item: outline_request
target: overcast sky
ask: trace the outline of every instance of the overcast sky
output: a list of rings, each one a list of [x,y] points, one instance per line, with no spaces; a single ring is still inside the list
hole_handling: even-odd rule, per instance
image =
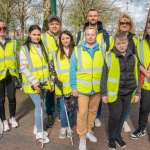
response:
[[[138,17],[139,19],[139,16],[142,20],[144,17],[147,17],[148,10],[147,7],[148,9],[148,4],[149,0],[118,0],[113,4],[118,5],[119,5],[124,12],[126,12],[127,9],[128,11],[128,12],[132,17],[136,18]],[[115,1],[113,0],[112,0],[110,1]],[[128,1],[128,5],[127,3]]]
[[[115,0],[117,1],[113,0],[109,0],[113,2],[114,1],[115,1],[114,5],[119,5],[117,6],[121,7],[121,10],[130,16],[131,16],[131,17],[134,21],[135,25],[137,22],[141,27],[138,28],[142,29],[140,28],[145,28],[146,19],[147,19],[149,5],[148,5],[150,1],[150,0]]]

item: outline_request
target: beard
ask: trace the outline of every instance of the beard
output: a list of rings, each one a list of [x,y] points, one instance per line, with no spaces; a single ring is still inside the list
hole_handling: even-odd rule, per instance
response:
[[[97,25],[97,21],[93,22],[90,22],[88,23],[92,26],[96,26]]]

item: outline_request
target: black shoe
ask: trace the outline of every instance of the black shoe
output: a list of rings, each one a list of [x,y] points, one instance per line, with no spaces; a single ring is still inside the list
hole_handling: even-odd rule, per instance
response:
[[[138,139],[138,138],[146,135],[146,130],[144,129],[143,131],[140,127],[134,131],[130,136],[130,139],[134,139],[132,140]]]
[[[108,144],[108,146],[109,150],[116,150],[116,146],[115,139],[109,139]]]
[[[52,128],[52,127],[54,123],[54,117],[51,115],[50,114],[47,118],[46,128]]]
[[[115,138],[116,143],[119,147],[124,148],[126,147],[126,143],[123,141],[121,136],[119,136]]]

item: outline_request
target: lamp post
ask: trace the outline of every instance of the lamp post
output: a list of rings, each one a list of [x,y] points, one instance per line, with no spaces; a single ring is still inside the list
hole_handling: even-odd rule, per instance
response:
[[[50,11],[51,9],[51,15],[56,15],[56,0],[50,0],[50,4],[51,6]]]

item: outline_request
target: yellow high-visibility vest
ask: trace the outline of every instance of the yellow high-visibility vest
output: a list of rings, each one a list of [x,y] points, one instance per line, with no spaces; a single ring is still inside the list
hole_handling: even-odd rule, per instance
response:
[[[144,40],[142,40],[139,44],[138,48],[137,49],[137,54],[140,62],[149,73],[150,73],[150,48],[145,38]],[[142,86],[143,89],[150,90],[150,80],[147,79],[145,75],[144,82],[144,84]]]
[[[103,56],[102,51],[101,49],[96,50],[94,56],[94,58],[92,59],[89,53],[80,46],[76,47],[75,48],[75,54],[77,61],[76,81],[77,85],[77,90],[78,92],[87,94],[91,92],[92,91],[96,92],[100,92],[100,85],[102,72],[103,68],[104,60]]]
[[[21,52],[22,50],[25,54],[27,58],[29,65],[29,69],[34,77],[40,82],[42,83],[46,83],[44,87],[42,88],[49,90],[51,89],[50,79],[50,75],[47,62],[45,61],[44,57],[40,57],[38,53],[32,45],[30,45],[30,53],[28,50],[27,46],[22,46],[21,48]],[[25,93],[31,94],[35,94],[39,93],[37,91],[32,89],[32,85],[27,79],[22,72],[23,89]]]
[[[13,76],[17,77],[18,79],[18,69],[16,55],[16,41],[14,40],[15,41],[10,40],[6,45],[5,49],[2,48],[2,46],[0,46],[0,80],[4,79],[6,76],[7,70],[9,70],[9,73]]]
[[[62,86],[63,92],[63,94],[69,94],[71,93],[70,80],[69,72],[70,70],[70,63],[67,57],[66,56],[65,54],[63,59],[60,59],[60,51],[58,51],[57,55],[54,59],[55,70],[57,74],[58,80],[60,80],[63,84],[63,88]],[[58,86],[56,84],[55,87],[55,94],[58,95],[62,95],[62,93]]]
[[[54,55],[52,56],[56,55],[56,53],[58,49],[58,48],[55,41],[54,37],[46,32],[41,35],[41,39],[44,45],[48,51],[49,56],[50,55]]]
[[[120,76],[120,66],[118,57],[116,57],[116,55],[112,52],[107,52],[106,55],[106,63],[108,67],[108,72],[107,87],[107,91],[108,103],[111,103],[117,100],[119,88]],[[138,85],[138,62],[136,57],[134,55],[135,59],[135,67],[133,68],[134,70],[135,77],[137,85]],[[135,91],[134,92],[135,94]]]

